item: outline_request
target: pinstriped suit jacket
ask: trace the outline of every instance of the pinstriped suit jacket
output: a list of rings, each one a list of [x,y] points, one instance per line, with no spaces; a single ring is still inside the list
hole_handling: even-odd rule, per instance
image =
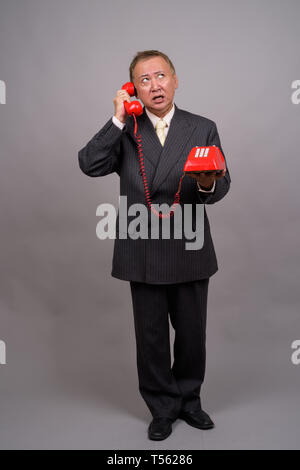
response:
[[[212,120],[181,110],[175,104],[175,110],[163,148],[150,120],[145,112],[137,118],[138,130],[142,138],[145,169],[153,205],[165,203],[172,205],[185,162],[192,147],[215,145],[220,148],[225,158],[227,171],[224,177],[216,181],[214,193],[203,193],[198,190],[196,180],[186,175],[182,180],[180,204],[192,204],[194,208],[198,204],[204,204],[204,241],[202,248],[197,250],[186,250],[185,245],[188,240],[184,236],[180,239],[162,239],[160,234],[159,239],[133,239],[129,236],[125,239],[120,238],[118,213],[111,276],[124,280],[151,283],[176,283],[208,278],[218,271],[217,260],[210,231],[210,226],[205,208],[205,204],[213,204],[222,199],[229,190],[231,180],[225,155],[222,149],[216,125]],[[120,195],[127,195],[127,206],[136,203],[145,204],[144,189],[139,166],[136,141],[134,135],[134,120],[130,117],[122,131],[110,119],[98,133],[78,152],[79,166],[84,173],[92,177],[104,176],[116,172],[120,178]],[[193,211],[193,231],[196,227],[195,212]],[[128,225],[136,216],[128,217]]]

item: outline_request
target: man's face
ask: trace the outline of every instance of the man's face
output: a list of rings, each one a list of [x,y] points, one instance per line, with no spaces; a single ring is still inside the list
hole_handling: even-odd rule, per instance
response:
[[[172,73],[172,71],[168,63],[161,57],[158,56],[139,61],[136,65],[133,72],[134,80],[134,84],[137,91],[137,96],[148,110],[154,114],[162,118],[172,109],[174,95],[178,85],[178,80],[176,75]]]

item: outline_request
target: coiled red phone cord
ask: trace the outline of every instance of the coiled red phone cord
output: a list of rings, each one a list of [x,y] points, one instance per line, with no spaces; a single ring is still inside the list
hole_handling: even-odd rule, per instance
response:
[[[150,209],[157,217],[162,218],[168,218],[174,215],[174,212],[180,200],[180,193],[182,181],[185,175],[185,173],[181,176],[179,182],[177,191],[175,194],[174,201],[168,214],[163,214],[155,209],[152,205],[150,193],[146,176],[143,158],[142,140],[140,134],[137,135],[137,123],[135,113],[133,116],[135,122],[134,133],[137,143],[138,156],[139,160],[140,168],[140,172],[142,177],[144,188],[145,196],[147,204]]]

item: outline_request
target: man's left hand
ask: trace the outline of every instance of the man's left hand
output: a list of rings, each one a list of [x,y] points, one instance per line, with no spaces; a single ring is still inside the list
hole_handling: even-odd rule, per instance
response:
[[[225,176],[226,170],[223,170],[222,173],[218,174],[217,175],[215,171],[209,173],[199,172],[200,173],[187,172],[186,174],[197,180],[202,189],[210,190],[213,187],[214,181],[222,178]]]

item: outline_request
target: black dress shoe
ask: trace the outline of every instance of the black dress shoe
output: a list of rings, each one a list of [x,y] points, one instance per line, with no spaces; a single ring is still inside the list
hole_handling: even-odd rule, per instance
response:
[[[203,430],[210,429],[214,427],[214,424],[208,414],[201,409],[196,409],[198,410],[191,411],[187,411],[181,410],[178,416],[181,420],[182,419],[192,426]]]
[[[148,436],[150,440],[161,440],[165,439],[171,434],[172,430],[172,424],[173,420],[169,418],[161,417],[157,417],[152,419],[152,421],[149,426],[148,431]]]

